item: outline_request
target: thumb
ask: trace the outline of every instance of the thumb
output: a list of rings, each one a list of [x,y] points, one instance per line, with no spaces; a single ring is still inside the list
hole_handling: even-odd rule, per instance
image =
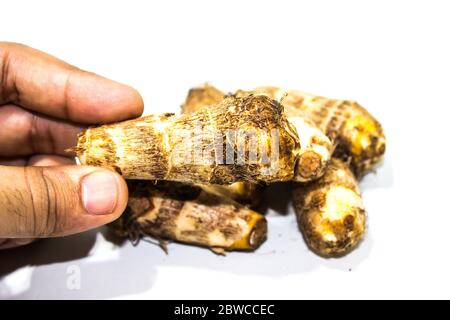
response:
[[[103,225],[117,219],[126,207],[128,195],[128,191],[125,181],[117,174],[108,170],[94,167],[74,166],[46,167],[14,167],[0,166],[0,238],[47,237],[68,235],[77,233]]]

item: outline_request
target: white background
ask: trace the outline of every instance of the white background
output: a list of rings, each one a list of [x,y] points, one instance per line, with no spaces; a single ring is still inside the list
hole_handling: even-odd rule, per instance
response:
[[[268,193],[269,240],[254,254],[231,253],[226,257],[216,256],[207,249],[171,244],[168,255],[152,244],[142,243],[136,248],[128,244],[117,246],[105,239],[105,232],[95,231],[72,237],[43,241],[22,249],[0,252],[0,298],[323,298],[450,298],[450,289],[448,161],[450,54],[450,8],[447,1],[169,1],[7,1],[0,3],[0,39],[24,43],[48,52],[82,68],[104,75],[136,87],[144,97],[146,112],[177,112],[189,88],[207,81],[227,91],[267,84],[298,89],[332,97],[356,99],[376,116],[384,124],[388,143],[385,161],[375,174],[368,175],[361,184],[369,218],[368,234],[359,249],[342,259],[322,259],[308,251],[298,231],[292,210],[288,202],[289,190],[284,185],[270,189]],[[74,265],[81,269],[81,290],[69,290],[66,285],[68,267]]]

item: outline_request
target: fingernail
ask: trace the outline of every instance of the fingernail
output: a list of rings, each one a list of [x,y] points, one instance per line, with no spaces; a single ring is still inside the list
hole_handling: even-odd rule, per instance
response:
[[[116,207],[118,195],[118,188],[117,181],[114,175],[111,173],[103,171],[96,171],[84,177],[81,182],[82,200],[85,209],[89,214],[96,215],[104,215],[112,213]]]

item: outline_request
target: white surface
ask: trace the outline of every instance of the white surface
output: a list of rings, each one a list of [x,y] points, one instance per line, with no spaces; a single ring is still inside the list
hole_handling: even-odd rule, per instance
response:
[[[449,236],[450,215],[448,203],[448,138],[450,55],[448,2],[444,1],[291,1],[154,1],[9,1],[1,4],[0,39],[25,43],[51,53],[81,67],[135,86],[143,94],[147,112],[177,111],[189,87],[208,81],[227,90],[270,84],[299,89],[332,97],[356,99],[378,117],[385,127],[388,140],[386,160],[377,173],[367,176],[362,183],[364,199],[369,215],[369,230],[366,238],[357,251],[342,259],[323,260],[308,251],[297,229],[292,210],[283,198],[271,202],[269,213],[270,239],[254,254],[232,253],[225,257],[217,256],[204,249],[172,244],[168,257],[154,245],[143,243],[134,249],[129,243],[120,248],[105,240],[102,233],[92,232],[67,238],[44,241],[19,250],[0,252],[0,298],[383,298],[449,298],[450,277]],[[80,290],[69,290],[67,269],[74,265],[79,267],[81,277]],[[275,200],[288,192],[279,187],[270,193]],[[288,211],[285,216],[276,211]]]

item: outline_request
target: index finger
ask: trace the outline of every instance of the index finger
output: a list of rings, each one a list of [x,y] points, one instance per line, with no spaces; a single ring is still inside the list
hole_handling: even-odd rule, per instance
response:
[[[0,104],[13,103],[28,109],[54,117],[84,124],[92,124],[114,122],[139,116],[143,110],[143,102],[141,97],[135,89],[92,73],[81,70],[54,57],[24,45],[0,42]]]

